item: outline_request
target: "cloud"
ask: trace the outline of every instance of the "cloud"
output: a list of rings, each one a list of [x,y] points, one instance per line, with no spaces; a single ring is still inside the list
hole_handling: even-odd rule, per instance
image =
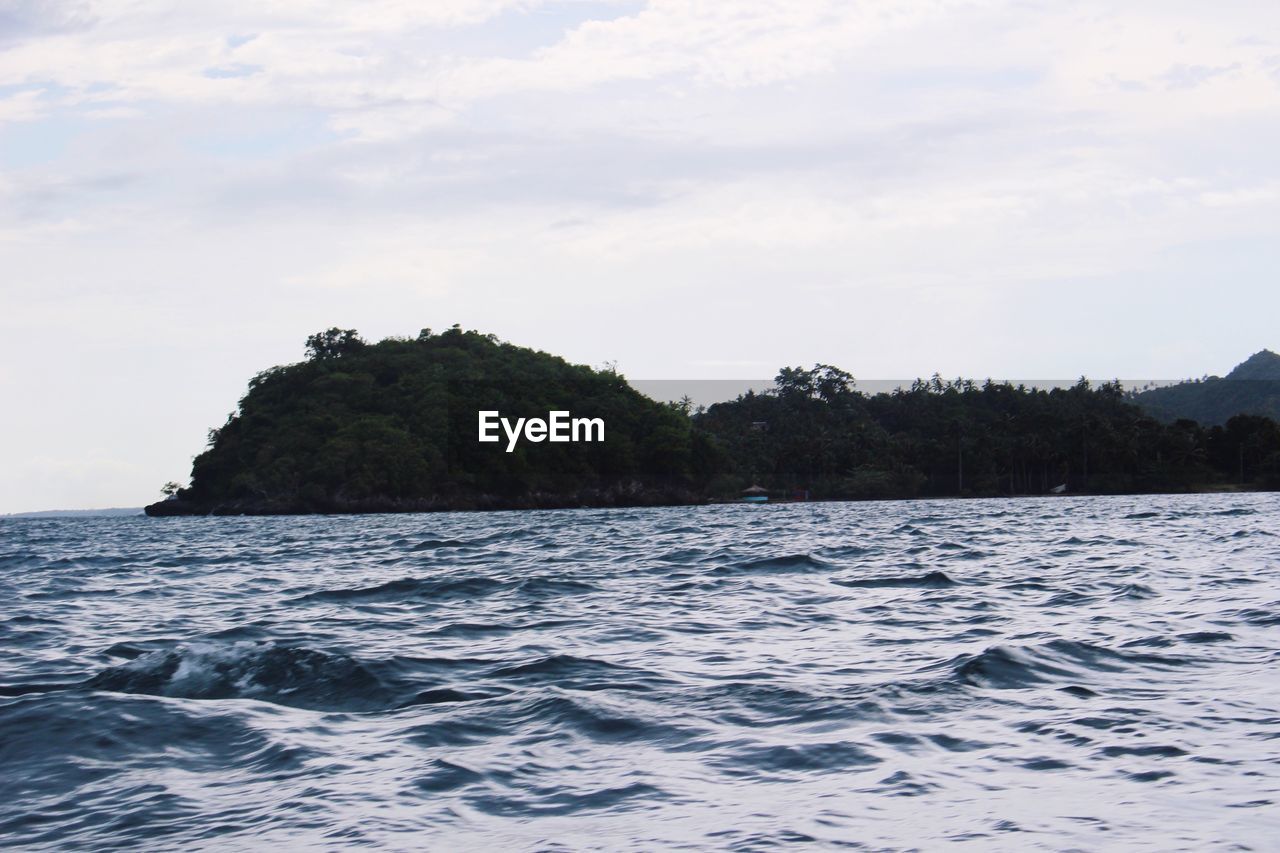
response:
[[[355,326],[370,338],[462,323],[593,364],[616,358],[630,376],[718,376],[787,363],[835,362],[866,378],[932,373],[1196,375],[1224,370],[1273,335],[1280,193],[1280,60],[1259,33],[1280,31],[1280,6],[1239,0],[1033,3],[1010,0],[743,0],[727,4],[682,0],[379,0],[358,4],[296,0],[9,2],[0,11],[0,250],[5,304],[0,364],[22,364],[41,351],[40,368],[5,374],[6,395],[20,402],[0,444],[0,469],[39,459],[0,511],[72,504],[76,467],[125,486],[83,492],[101,503],[141,504],[161,482],[182,478],[208,427],[222,420],[255,370],[299,357],[304,336],[328,325]],[[1250,306],[1229,324],[1210,323],[1214,303]],[[131,472],[92,468],[92,458],[127,460]]]
[[[44,94],[42,89],[28,89],[18,91],[6,98],[0,99],[0,124],[8,122],[31,121],[42,117],[48,113],[42,99]]]
[[[1214,78],[1241,70],[1240,62],[1225,66],[1211,67],[1200,65],[1189,66],[1184,64],[1178,64],[1172,67],[1162,75],[1161,79],[1169,89],[1191,89],[1201,85]]]
[[[1210,207],[1228,207],[1273,204],[1280,200],[1280,184],[1270,183],[1264,185],[1204,192],[1200,197],[1203,204]]]

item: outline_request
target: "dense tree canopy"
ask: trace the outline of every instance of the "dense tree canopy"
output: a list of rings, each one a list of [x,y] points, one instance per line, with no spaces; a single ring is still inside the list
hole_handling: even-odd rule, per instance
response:
[[[934,377],[895,392],[868,396],[857,392],[853,375],[830,365],[782,368],[772,389],[692,412],[688,403],[661,404],[639,394],[611,367],[599,371],[457,327],[368,344],[353,330],[329,329],[306,339],[306,361],[265,371],[252,379],[237,412],[209,434],[209,446],[193,462],[191,485],[164,504],[164,512],[201,511],[285,512],[681,502],[733,497],[755,483],[779,495],[803,493],[813,498],[885,498],[921,496],[1170,491],[1232,487],[1280,488],[1280,426],[1265,416],[1238,415],[1208,430],[1187,418],[1164,424],[1131,403],[1117,382],[1046,389]],[[605,420],[606,441],[587,444],[521,443],[514,451],[477,441],[477,413],[480,409],[531,417],[559,409]]]
[[[1185,419],[1166,426],[1127,401],[1118,382],[1093,385],[1083,379],[1073,387],[1044,390],[991,382],[922,380],[894,393],[865,396],[855,392],[851,376],[830,366],[818,365],[811,370],[787,367],[778,374],[772,394],[747,394],[694,416],[697,427],[715,438],[730,466],[734,485],[754,481],[779,492],[807,490],[812,497],[848,498],[977,495],[1042,494],[1061,487],[1070,492],[1178,491],[1238,483],[1269,487],[1280,485],[1280,444],[1275,423],[1265,418],[1238,417],[1209,431]],[[1242,447],[1246,460],[1242,476],[1238,457]]]
[[[473,499],[488,505],[519,504],[521,496],[557,495],[555,502],[573,504],[586,492],[685,489],[710,446],[695,439],[689,419],[675,407],[659,404],[639,394],[614,372],[599,371],[455,327],[437,335],[426,329],[415,339],[390,339],[366,345],[353,330],[330,329],[307,339],[307,361],[262,372],[250,380],[248,392],[223,426],[210,431],[209,447],[194,460],[191,484],[179,497],[204,507],[222,504],[253,510],[273,508],[283,511],[435,505],[466,505]],[[477,411],[485,409],[521,416],[542,416],[567,408],[579,415],[604,418],[608,431],[603,444],[522,444],[509,454],[499,445],[477,443]]]

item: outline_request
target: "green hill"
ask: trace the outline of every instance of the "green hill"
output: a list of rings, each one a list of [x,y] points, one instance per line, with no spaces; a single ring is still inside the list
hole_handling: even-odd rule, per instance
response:
[[[1263,349],[1232,370],[1226,377],[1212,377],[1144,391],[1133,395],[1132,400],[1153,416],[1170,423],[1181,418],[1193,420],[1206,425],[1222,425],[1235,415],[1248,414],[1280,419],[1280,355]]]
[[[1280,355],[1265,349],[1253,355],[1236,367],[1228,374],[1227,379],[1242,380],[1280,381]]]
[[[352,330],[331,329],[308,340],[308,360],[255,375],[238,408],[221,427],[209,431],[209,447],[194,460],[190,485],[170,500],[148,507],[149,514],[342,512],[664,503],[691,499],[687,489],[706,446],[697,442],[683,412],[640,395],[619,374],[596,370],[456,327],[437,335],[426,329],[415,339],[390,339],[368,345]],[[601,418],[607,426],[606,441],[574,444],[523,441],[509,454],[506,439],[489,445],[477,442],[477,411],[496,410],[509,417],[546,417],[550,411],[568,409],[576,416]]]

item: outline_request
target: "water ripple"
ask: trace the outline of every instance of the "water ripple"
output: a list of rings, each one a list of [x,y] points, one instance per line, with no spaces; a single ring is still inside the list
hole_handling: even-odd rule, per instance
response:
[[[1003,849],[1269,849],[1280,834],[1280,681],[1280,550],[1274,531],[1280,496],[1235,495],[828,504],[350,517],[0,520],[0,846],[24,849],[768,849],[800,842],[867,849],[932,848],[956,841]]]

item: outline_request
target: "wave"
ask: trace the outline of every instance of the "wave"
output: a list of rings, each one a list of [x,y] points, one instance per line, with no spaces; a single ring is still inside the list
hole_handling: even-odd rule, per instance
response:
[[[365,602],[404,601],[414,599],[441,599],[455,597],[474,597],[488,595],[509,585],[505,581],[487,577],[473,576],[464,578],[431,580],[408,577],[371,586],[323,590],[307,594],[292,600],[298,602]]]
[[[190,800],[169,790],[162,780],[176,776],[199,781],[219,767],[233,767],[236,781],[266,778],[281,780],[307,773],[308,767],[329,760],[324,748],[269,723],[275,715],[270,708],[241,708],[231,712],[213,709],[203,714],[176,702],[141,701],[135,696],[101,693],[62,691],[0,702],[0,745],[5,771],[0,781],[0,847],[7,849],[170,849],[204,847],[195,841],[159,843],[160,827],[217,826],[217,819],[193,821]],[[61,812],[77,824],[69,829],[50,817]],[[21,807],[5,810],[15,792]],[[87,827],[99,834],[86,837]]]
[[[430,772],[415,781],[416,787],[431,794],[439,794],[484,782],[484,775],[478,771],[438,757],[432,762]]]
[[[468,547],[473,543],[456,539],[425,539],[411,546],[410,551],[439,550],[437,549]]]
[[[1037,686],[1056,680],[1068,679],[1076,674],[1072,670],[1055,665],[1028,650],[1002,646],[993,646],[976,655],[963,659],[955,668],[955,672],[962,682],[975,686],[1007,689]]]
[[[552,685],[558,688],[587,691],[648,691],[671,683],[669,679],[641,669],[601,660],[564,654],[556,654],[525,663],[504,665],[488,672],[488,677],[511,680],[528,685]]]
[[[689,525],[679,525],[669,528],[662,529],[656,532],[663,535],[680,534],[701,534],[702,530],[697,527]]]
[[[654,562],[659,562],[667,565],[682,566],[693,564],[707,558],[707,551],[703,548],[695,546],[689,546],[672,549],[653,557]]]
[[[582,581],[549,577],[538,577],[510,580],[484,576],[467,576],[463,577],[427,579],[408,577],[371,586],[322,590],[306,594],[290,600],[291,603],[323,602],[350,603],[369,603],[429,601],[482,598],[509,591],[518,595],[538,598],[563,594],[575,594],[589,592],[597,588],[593,585]]]
[[[976,655],[962,657],[953,662],[954,673],[962,683],[972,686],[1005,689],[1035,687],[1065,681],[1086,681],[1102,675],[1137,668],[1154,668],[1166,670],[1191,664],[1187,659],[1147,653],[1117,651],[1088,643],[1058,639],[1035,647],[993,646]]]
[[[1178,638],[1185,642],[1195,644],[1202,644],[1231,641],[1234,640],[1234,636],[1230,633],[1218,631],[1199,631],[1180,634]]]
[[[862,545],[843,545],[823,549],[823,553],[824,557],[835,558],[856,558],[874,554],[881,550],[879,547]]]
[[[195,699],[254,698],[287,706],[319,710],[382,710],[395,702],[395,691],[361,662],[349,656],[306,648],[238,641],[230,644],[191,643],[164,650],[147,652],[122,665],[107,668],[80,685],[86,688],[115,692]]]
[[[638,669],[605,661],[560,654],[518,664],[505,663],[482,673],[476,668],[493,662],[482,659],[451,659],[397,658],[369,663],[340,653],[270,643],[241,641],[229,643],[192,642],[146,652],[129,646],[117,650],[126,655],[139,652],[131,661],[105,669],[85,682],[14,687],[12,695],[53,689],[82,688],[115,692],[202,700],[253,699],[303,709],[353,712],[471,701],[502,695],[508,690],[494,687],[457,688],[438,684],[439,675],[461,667],[481,679],[502,679],[581,690],[645,690],[664,680]],[[421,689],[425,676],[435,682],[427,689]]]
[[[833,579],[833,583],[843,586],[853,588],[945,588],[959,585],[942,571],[932,571],[923,575],[915,576],[889,576],[851,580]]]
[[[833,569],[836,565],[807,553],[774,556],[744,561],[725,566],[718,567],[711,572],[714,574],[766,574],[803,572]]]
[[[48,564],[46,558],[34,552],[9,552],[0,554],[0,570],[8,571],[13,570],[21,570],[28,571],[43,567]]]
[[[670,748],[689,739],[693,732],[670,723],[667,719],[641,713],[636,707],[627,710],[597,701],[595,696],[540,695],[508,710],[513,719],[519,721],[524,729],[534,733],[532,740],[541,742],[549,735],[554,738],[566,740],[579,736],[606,743],[643,741],[648,744],[663,744]]]
[[[452,688],[438,688],[419,692],[403,704],[403,706],[426,705],[475,701],[492,698],[497,694],[482,692],[470,692],[462,691]]]
[[[525,820],[532,816],[548,817],[573,815],[585,812],[606,815],[611,812],[622,813],[627,812],[632,801],[642,802],[641,808],[652,808],[654,803],[670,798],[660,787],[644,783],[632,783],[614,787],[602,788],[580,793],[571,790],[533,791],[523,794],[487,794],[469,798],[469,804],[475,811],[492,817]],[[548,846],[544,842],[536,846],[540,849],[566,849],[558,846]]]
[[[882,758],[854,744],[842,742],[813,744],[761,746],[737,750],[714,763],[728,775],[757,778],[762,774],[782,776],[795,774],[807,776],[824,773],[844,773],[869,770],[883,762]]]
[[[1268,627],[1280,625],[1280,610],[1270,610],[1259,608],[1243,608],[1234,614],[1238,621],[1257,626]]]
[[[1145,585],[1136,583],[1131,583],[1123,586],[1116,590],[1114,594],[1114,598],[1124,598],[1143,599],[1154,598],[1159,594],[1156,591]]]
[[[78,686],[78,682],[68,681],[62,682],[34,682],[14,684],[0,684],[0,697],[17,697],[36,694],[50,693],[70,689]]]
[[[533,675],[559,678],[572,675],[595,674],[602,672],[625,671],[628,667],[603,661],[562,654],[556,654],[525,664],[504,666],[493,671],[492,675],[502,677]]]

